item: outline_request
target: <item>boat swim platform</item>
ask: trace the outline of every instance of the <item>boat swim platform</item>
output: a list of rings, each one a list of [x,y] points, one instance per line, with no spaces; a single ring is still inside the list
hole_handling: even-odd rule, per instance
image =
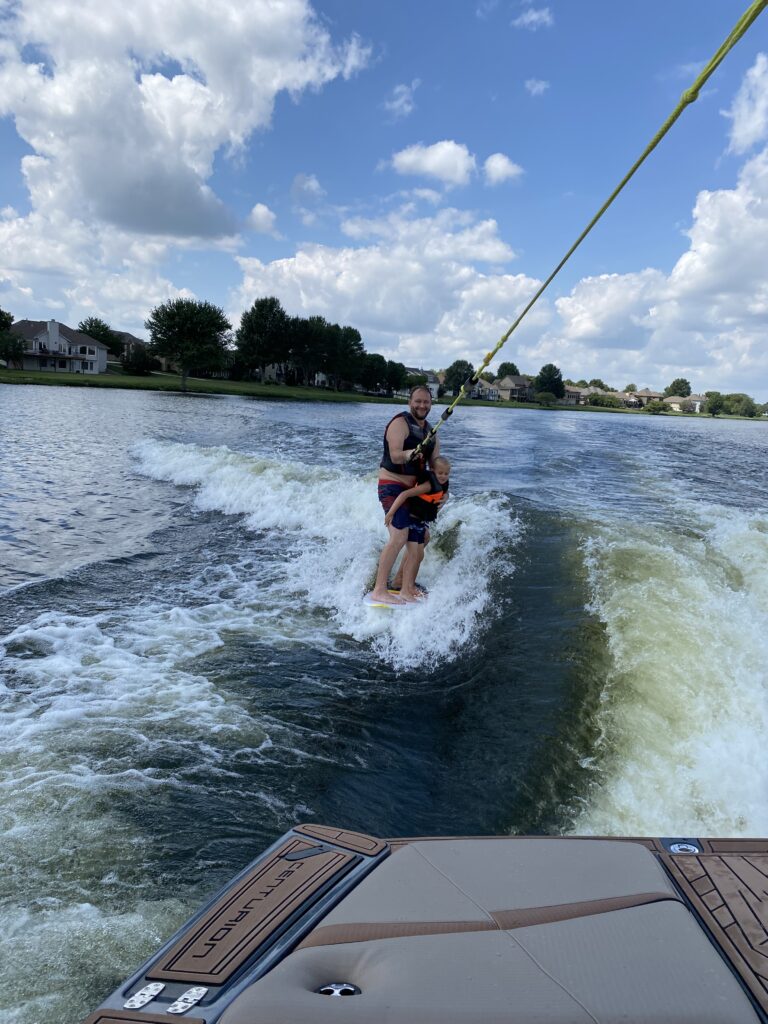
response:
[[[768,839],[564,837],[419,837],[384,840],[340,828],[301,824],[284,835],[229,883],[87,1019],[83,1024],[168,1024],[176,1018],[192,1024],[271,1024],[361,1022],[524,1024],[616,1024],[629,1021],[650,1024],[734,1024],[768,1021]]]

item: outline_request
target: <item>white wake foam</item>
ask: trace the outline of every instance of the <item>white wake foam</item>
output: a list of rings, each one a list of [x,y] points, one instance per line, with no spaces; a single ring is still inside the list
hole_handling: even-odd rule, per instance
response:
[[[600,777],[575,828],[577,832],[654,835],[765,835],[768,831],[768,760],[765,756],[765,738],[768,733],[768,519],[720,507],[703,511],[699,530],[686,532],[603,529],[586,549],[596,612],[605,624],[614,667],[606,685],[599,717],[603,738],[598,762]]]
[[[371,646],[380,658],[400,671],[455,658],[477,635],[480,624],[493,618],[491,596],[495,577],[513,571],[508,551],[521,537],[522,527],[503,498],[486,494],[453,498],[441,513],[419,577],[430,589],[430,597],[423,607],[402,612],[366,608],[360,600],[372,583],[378,557],[386,538],[381,509],[377,499],[375,474],[363,479],[341,470],[264,459],[221,448],[204,448],[191,444],[147,442],[138,449],[142,471],[154,478],[196,488],[194,502],[199,509],[244,516],[247,529],[262,534],[258,539],[244,536],[243,547],[267,548],[277,557],[285,553],[285,576],[270,593],[275,602],[290,602],[291,596],[303,598],[307,607],[323,609],[337,630]],[[439,535],[451,533],[450,551],[439,543]]]

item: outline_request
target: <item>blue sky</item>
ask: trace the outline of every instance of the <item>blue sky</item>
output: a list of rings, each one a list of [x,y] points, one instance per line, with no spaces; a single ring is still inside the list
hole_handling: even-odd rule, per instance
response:
[[[71,325],[91,314],[139,335],[151,306],[177,295],[191,295],[221,304],[233,322],[260,295],[277,294],[290,314],[319,315],[360,328],[367,349],[412,365],[440,368],[461,357],[477,364],[638,155],[746,6],[746,0],[648,0],[642,6],[593,0],[350,3],[336,0],[204,4],[203,0],[137,0],[129,7],[114,0],[0,0],[0,305],[20,318],[56,318]],[[502,354],[530,373],[552,360],[568,375],[661,388],[681,374],[697,389],[741,390],[768,400],[768,153],[768,15],[761,16],[581,248]]]

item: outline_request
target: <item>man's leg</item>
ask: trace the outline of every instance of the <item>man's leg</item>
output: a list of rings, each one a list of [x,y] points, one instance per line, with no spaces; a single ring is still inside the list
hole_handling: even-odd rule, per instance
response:
[[[375,585],[371,596],[382,603],[399,604],[403,603],[400,598],[388,592],[387,585],[389,574],[400,551],[406,543],[408,536],[408,528],[398,529],[389,524],[388,529],[390,538],[381,552]]]

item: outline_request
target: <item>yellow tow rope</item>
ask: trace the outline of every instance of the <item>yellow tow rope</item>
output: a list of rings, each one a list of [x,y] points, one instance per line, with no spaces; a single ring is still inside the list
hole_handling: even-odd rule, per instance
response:
[[[739,19],[728,36],[690,87],[682,95],[677,105],[643,152],[602,206],[594,216],[555,268],[538,289],[522,311],[491,351],[487,353],[480,367],[462,384],[458,394],[442,414],[440,419],[413,452],[411,458],[417,456],[421,450],[435,435],[440,426],[449,418],[455,407],[479,379],[482,372],[486,368],[565,264],[642,164],[667,133],[687,106],[696,100],[702,87],[718,67],[728,53],[747,31],[768,4],[768,0],[755,0]]]

